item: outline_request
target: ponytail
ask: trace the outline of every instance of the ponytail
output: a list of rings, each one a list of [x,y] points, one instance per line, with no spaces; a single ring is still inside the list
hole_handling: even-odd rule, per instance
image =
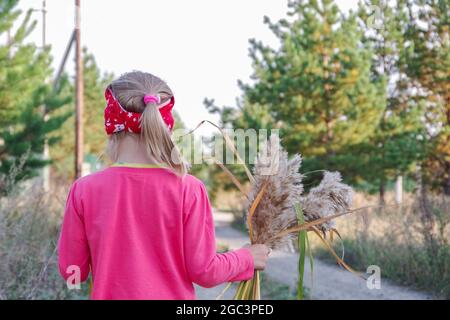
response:
[[[162,119],[156,103],[152,101],[146,105],[141,117],[141,132],[140,136],[142,141],[146,148],[147,153],[149,156],[154,158],[159,162],[165,163],[179,175],[185,175],[187,172],[187,166],[182,157],[178,149],[172,140],[168,128]]]

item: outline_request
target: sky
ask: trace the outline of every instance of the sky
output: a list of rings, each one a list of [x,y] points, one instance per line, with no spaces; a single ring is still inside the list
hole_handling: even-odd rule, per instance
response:
[[[129,0],[125,1],[111,0],[81,0],[81,41],[95,57],[101,71],[113,72],[116,77],[125,72],[133,70],[146,71],[158,76],[167,82],[174,93],[176,101],[175,107],[181,118],[188,128],[193,128],[203,119],[217,121],[217,117],[208,113],[203,104],[204,98],[214,98],[216,105],[236,106],[236,100],[241,94],[237,84],[238,78],[248,84],[252,73],[251,60],[248,55],[249,49],[249,39],[254,38],[276,48],[280,43],[263,21],[263,17],[268,16],[273,22],[286,16],[288,0],[186,0]],[[47,0],[46,42],[52,46],[53,66],[56,71],[61,61],[74,25],[74,0]],[[29,40],[40,46],[42,42],[42,24],[41,13],[37,11],[33,14],[38,23]],[[23,11],[31,8],[38,9],[42,8],[42,0],[21,0],[19,6]],[[345,11],[356,6],[357,0],[337,0],[337,4]],[[73,75],[74,65],[73,51],[66,66],[66,71]],[[209,135],[213,129],[204,127],[198,134]]]

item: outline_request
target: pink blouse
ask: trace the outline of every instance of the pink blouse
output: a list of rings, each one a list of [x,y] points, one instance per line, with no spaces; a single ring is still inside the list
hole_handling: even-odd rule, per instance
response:
[[[113,166],[78,179],[72,185],[69,192],[58,246],[60,275],[65,279],[74,280],[78,271],[80,281],[85,281],[92,270],[93,286],[90,299],[196,299],[193,282],[205,287],[212,287],[225,282],[246,280],[252,278],[254,270],[253,259],[249,248],[243,248],[225,253],[216,253],[215,234],[212,212],[204,184],[194,176],[188,175],[182,178],[165,168],[121,166]]]

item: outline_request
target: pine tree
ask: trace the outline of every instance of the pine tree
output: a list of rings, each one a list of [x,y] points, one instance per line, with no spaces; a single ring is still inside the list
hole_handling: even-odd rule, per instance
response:
[[[246,128],[250,125],[267,125],[274,128],[279,128],[284,145],[290,154],[299,152],[304,155],[303,170],[307,171],[326,168],[331,170],[338,169],[344,172],[345,176],[359,179],[368,171],[360,160],[353,157],[354,151],[352,147],[366,142],[374,134],[385,107],[385,83],[383,78],[372,78],[371,68],[373,52],[363,44],[364,31],[358,24],[357,16],[352,13],[345,16],[331,0],[313,1],[293,1],[289,3],[288,18],[273,23],[266,17],[265,22],[280,41],[280,47],[275,49],[265,45],[259,41],[251,40],[250,56],[254,70],[253,83],[245,84],[239,81],[239,85],[243,91],[243,105],[234,116],[231,122],[242,125]],[[264,123],[260,123],[257,119],[261,114],[265,117]]]
[[[406,0],[409,22],[406,37],[408,41],[407,53],[405,57],[408,63],[407,73],[414,87],[415,100],[425,106],[424,118],[428,129],[426,140],[430,147],[427,159],[421,164],[425,174],[426,182],[442,189],[446,195],[450,195],[450,57],[450,5],[448,0]]]
[[[43,160],[41,156],[46,138],[63,124],[68,115],[63,113],[55,116],[55,112],[71,98],[61,94],[67,81],[63,81],[59,90],[55,92],[47,80],[52,75],[50,51],[49,47],[38,50],[34,44],[25,44],[26,37],[34,30],[36,22],[31,20],[31,10],[26,13],[18,28],[13,33],[13,24],[21,17],[21,11],[16,9],[18,0],[0,0],[0,36],[6,36],[6,43],[0,46],[0,174],[2,175],[0,185],[0,192],[4,193],[8,185],[38,175],[38,169],[51,161]],[[58,142],[59,136],[54,136],[47,141],[50,145]]]
[[[383,111],[375,131],[368,140],[357,146],[352,146],[355,157],[362,157],[366,160],[359,162],[372,170],[365,171],[364,179],[378,185],[381,203],[384,203],[384,195],[387,181],[394,179],[396,175],[403,175],[411,172],[415,163],[424,157],[425,149],[423,138],[425,129],[421,120],[423,113],[421,106],[411,99],[409,84],[410,80],[405,71],[407,67],[405,57],[405,35],[408,18],[404,1],[398,1],[394,4],[388,5],[385,1],[373,0],[359,3],[358,15],[365,31],[364,45],[373,51],[371,74],[371,78],[378,82],[385,83],[384,87],[386,99],[383,105]],[[374,7],[378,8],[378,22],[371,19]]]

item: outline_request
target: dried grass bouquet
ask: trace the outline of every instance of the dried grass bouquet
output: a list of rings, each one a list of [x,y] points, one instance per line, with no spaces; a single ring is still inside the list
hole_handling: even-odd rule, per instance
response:
[[[220,130],[228,147],[233,151],[239,163],[243,165],[250,182],[249,194],[232,173],[221,162],[216,162],[248,200],[248,207],[246,217],[246,222],[251,244],[264,244],[273,249],[281,248],[291,241],[296,240],[299,248],[298,283],[297,297],[303,299],[303,279],[305,256],[309,253],[311,264],[313,260],[310,247],[307,232],[315,233],[341,266],[352,272],[356,272],[346,265],[342,258],[338,256],[327,239],[327,232],[332,242],[333,234],[340,236],[332,220],[338,217],[364,208],[351,209],[353,192],[351,187],[343,183],[339,172],[330,172],[323,169],[324,174],[321,183],[310,190],[308,194],[304,194],[304,190],[302,182],[304,175],[300,173],[302,159],[300,154],[296,154],[289,159],[287,152],[282,149],[278,135],[271,135],[268,141],[261,149],[256,159],[254,169],[252,174],[239,156],[233,142],[222,129],[208,121],[203,121],[197,127],[206,122],[211,124]],[[256,270],[252,279],[240,282],[234,298],[240,300],[257,300],[261,298],[260,289],[260,271]],[[231,282],[219,296],[218,300],[230,286]]]
[[[325,240],[326,232],[337,232],[332,219],[349,212],[352,202],[353,189],[342,182],[340,172],[331,172],[325,171],[323,179],[318,186],[312,188],[307,195],[303,195],[304,188],[302,182],[304,175],[299,173],[302,159],[298,153],[289,160],[287,152],[282,149],[278,136],[272,135],[266,145],[262,148],[256,159],[253,174],[253,181],[249,195],[249,202],[246,220],[250,238],[252,244],[264,244],[273,249],[281,248],[294,239],[298,239],[300,252],[299,270],[303,273],[307,238],[306,231],[314,231],[327,245],[327,249],[333,250]],[[260,299],[260,271],[255,271],[254,279],[240,282],[234,299]],[[298,294],[299,298],[303,298],[303,284],[299,283]],[[336,254],[332,251],[339,263],[351,270]],[[303,280],[303,274],[299,275],[299,279]]]

